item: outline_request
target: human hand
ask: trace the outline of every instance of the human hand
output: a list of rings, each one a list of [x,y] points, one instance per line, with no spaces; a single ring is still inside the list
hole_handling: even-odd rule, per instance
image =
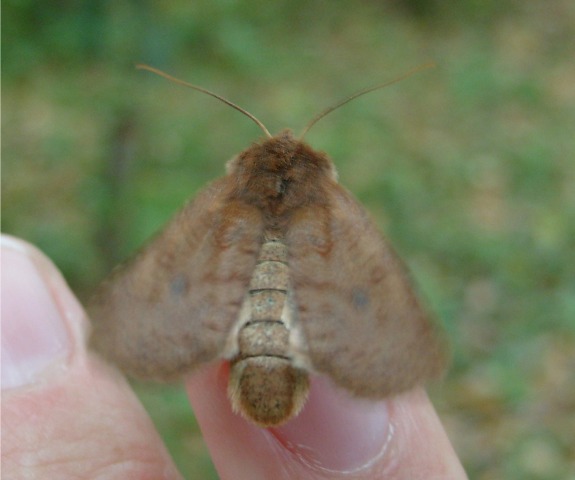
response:
[[[53,264],[32,246],[12,237],[2,236],[2,466],[4,478],[107,478],[168,479],[181,478],[151,421],[125,380],[117,371],[85,348],[89,323],[84,311]],[[222,479],[322,479],[333,478],[376,479],[462,479],[466,476],[424,391],[419,389],[377,403],[351,399],[336,390],[324,378],[313,379],[309,400],[300,415],[283,427],[272,429],[257,428],[232,412],[226,394],[227,368],[220,364],[202,369],[185,379],[186,389],[217,471]]]

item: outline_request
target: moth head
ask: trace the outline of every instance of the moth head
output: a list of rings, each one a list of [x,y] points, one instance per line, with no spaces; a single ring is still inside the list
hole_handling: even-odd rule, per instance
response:
[[[260,173],[277,173],[297,167],[313,175],[326,175],[336,181],[337,175],[333,163],[326,154],[315,150],[306,143],[294,136],[292,130],[286,129],[276,135],[254,144],[227,163],[227,174],[240,174],[246,171],[256,171]]]
[[[295,138],[290,130],[284,130],[280,134],[251,146],[239,155],[228,162],[227,169],[229,175],[233,176],[237,192],[245,199],[253,199],[254,203],[258,204],[263,201],[281,203],[283,208],[289,208],[302,203],[306,198],[315,199],[320,196],[326,183],[332,183],[337,181],[337,174],[332,161],[322,152],[318,152],[305,143]]]

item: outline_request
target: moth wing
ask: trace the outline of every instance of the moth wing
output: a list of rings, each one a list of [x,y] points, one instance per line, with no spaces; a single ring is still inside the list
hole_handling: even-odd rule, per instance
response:
[[[421,306],[413,291],[404,266],[385,239],[381,236],[363,208],[342,186],[335,184],[325,191],[326,205],[303,208],[294,216],[286,241],[290,253],[289,260],[295,306],[307,346],[307,354],[312,366],[317,372],[329,375],[335,383],[360,396],[378,398],[406,390],[425,380],[439,375],[446,365],[445,348],[442,337]]]
[[[92,346],[126,372],[139,377],[167,379],[189,371],[198,365],[220,356],[226,347],[227,338],[240,312],[261,243],[263,224],[259,210],[239,201],[229,200],[229,190],[233,187],[227,178],[223,178],[214,182],[200,193],[195,200],[186,205],[157,237],[128,264],[119,267],[101,287],[87,309],[93,321]]]

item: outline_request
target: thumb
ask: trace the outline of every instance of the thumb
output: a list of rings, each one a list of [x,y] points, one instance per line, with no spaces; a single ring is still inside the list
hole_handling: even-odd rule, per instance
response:
[[[85,338],[88,324],[83,310],[52,263],[33,247],[12,237],[2,235],[2,289],[1,293],[2,305],[2,473],[8,478],[128,478],[151,479],[180,477],[145,412],[123,378],[85,350]]]

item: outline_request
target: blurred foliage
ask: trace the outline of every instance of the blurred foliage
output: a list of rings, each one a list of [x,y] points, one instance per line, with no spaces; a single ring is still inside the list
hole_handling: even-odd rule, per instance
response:
[[[386,80],[432,58],[439,67],[353,102],[324,119],[308,134],[308,142],[330,154],[339,168],[341,181],[361,199],[411,267],[425,297],[445,325],[453,343],[454,365],[446,381],[433,389],[434,398],[455,447],[472,479],[561,479],[575,470],[572,436],[575,426],[575,136],[575,66],[572,47],[575,30],[575,4],[568,0],[547,2],[479,1],[449,3],[427,0],[363,2],[352,9],[345,2],[261,1],[133,2],[9,0],[3,3],[3,125],[2,230],[35,243],[53,259],[82,299],[118,260],[126,257],[206,182],[224,173],[224,162],[262,135],[252,123],[210,98],[132,68],[143,61],[224,95],[256,114],[274,132],[286,126],[299,130],[320,109],[367,85]],[[216,476],[182,391],[171,387],[137,386],[182,471],[190,478]]]

